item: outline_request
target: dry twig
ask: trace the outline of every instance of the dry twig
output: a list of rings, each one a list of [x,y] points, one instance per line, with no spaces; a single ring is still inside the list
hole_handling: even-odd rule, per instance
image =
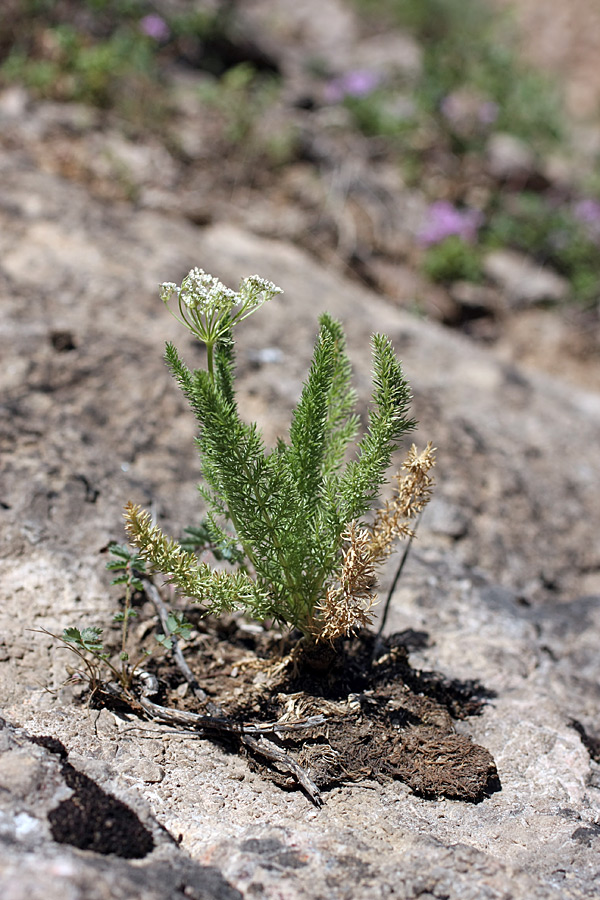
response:
[[[143,578],[142,581],[145,593],[149,600],[153,603],[161,622],[164,633],[171,639],[173,657],[176,664],[186,681],[190,686],[196,698],[201,701],[205,701],[207,696],[190,669],[184,658],[183,654],[179,645],[177,636],[170,633],[167,622],[168,616],[168,610],[166,605],[163,600],[159,590],[153,581],[148,578]]]
[[[265,757],[272,762],[290,772],[306,792],[316,807],[321,807],[323,803],[321,792],[317,786],[308,775],[306,771],[287,754],[274,744],[263,736],[256,738],[248,734],[242,734],[241,741],[257,753]]]
[[[326,718],[322,715],[316,715],[294,723],[283,723],[275,722],[258,724],[246,723],[238,723],[224,717],[198,714],[181,710],[173,710],[154,703],[142,695],[138,700],[143,709],[151,718],[173,724],[185,725],[195,730],[199,729],[219,735],[237,735],[243,743],[256,753],[286,770],[295,778],[316,806],[320,807],[322,803],[321,794],[317,786],[302,767],[280,748],[264,736],[268,734],[278,734],[306,729],[326,723]]]

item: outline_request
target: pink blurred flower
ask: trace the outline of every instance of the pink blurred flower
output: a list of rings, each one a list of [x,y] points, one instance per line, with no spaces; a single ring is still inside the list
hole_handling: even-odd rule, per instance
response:
[[[490,125],[494,123],[498,117],[500,109],[496,102],[490,100],[482,102],[478,112],[479,121],[483,124]]]
[[[380,84],[381,80],[380,74],[372,70],[364,69],[358,69],[347,72],[343,75],[331,80],[325,87],[324,92],[324,97],[327,102],[334,103],[341,102],[346,96],[359,97],[367,96]]]
[[[591,225],[600,226],[600,202],[588,198],[578,201],[575,205],[573,211],[575,217],[580,221],[586,224]]]
[[[429,207],[423,229],[418,234],[419,243],[428,246],[440,243],[448,237],[457,236],[468,242],[474,242],[477,237],[477,232],[483,221],[483,217],[480,211],[472,209],[459,209],[446,201],[437,201]]]
[[[590,198],[584,198],[573,205],[573,215],[583,226],[589,238],[596,242],[600,241],[600,202]]]
[[[160,16],[156,14],[150,14],[143,17],[139,22],[140,30],[146,35],[157,41],[166,41],[170,36],[170,29],[166,21]]]

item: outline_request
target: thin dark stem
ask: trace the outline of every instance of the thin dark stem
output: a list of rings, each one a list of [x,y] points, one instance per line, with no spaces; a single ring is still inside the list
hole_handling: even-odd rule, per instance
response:
[[[182,652],[179,646],[177,636],[170,633],[168,626],[168,609],[162,598],[158,589],[151,579],[145,578],[143,580],[144,591],[149,599],[155,607],[159,616],[164,633],[171,640],[173,657],[175,662],[183,676],[192,689],[195,696],[198,700],[202,701],[206,700],[207,696],[191,671],[185,660]]]
[[[420,519],[420,515],[416,520],[397,569],[387,595],[379,628],[376,635],[376,647],[380,642],[381,636],[385,627],[393,595],[407,559]]]
[[[126,669],[124,659],[126,652],[128,627],[131,604],[132,585],[131,582],[133,575],[131,567],[131,560],[126,564],[127,580],[125,590],[125,594],[124,611],[122,624],[121,643],[121,657],[122,655],[121,666],[122,670]]]

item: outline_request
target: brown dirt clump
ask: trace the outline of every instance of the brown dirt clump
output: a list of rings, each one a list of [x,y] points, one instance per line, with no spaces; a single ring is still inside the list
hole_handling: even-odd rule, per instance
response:
[[[479,802],[501,787],[491,753],[455,731],[453,721],[479,712],[489,694],[479,684],[450,682],[437,673],[416,671],[409,663],[408,650],[414,634],[395,635],[382,639],[365,631],[330,648],[325,644],[317,667],[314,654],[306,654],[298,642],[292,649],[279,642],[279,657],[273,640],[230,623],[199,622],[200,633],[188,663],[207,696],[203,702],[183,691],[178,670],[161,664],[156,673],[161,684],[160,703],[163,708],[219,717],[241,727],[276,721],[286,726],[319,715],[323,720],[307,728],[269,733],[269,746],[302,768],[320,791],[366,779],[404,781],[417,795]],[[249,746],[250,763],[285,789],[298,786],[294,772],[271,756],[269,764]],[[230,726],[227,731],[210,730],[210,735],[236,751],[241,746]]]

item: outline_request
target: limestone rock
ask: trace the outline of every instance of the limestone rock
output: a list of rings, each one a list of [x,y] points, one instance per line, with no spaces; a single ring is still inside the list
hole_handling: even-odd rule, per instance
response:
[[[512,250],[503,249],[490,252],[484,260],[484,270],[486,275],[500,286],[505,293],[508,303],[517,308],[522,308],[548,301],[557,302],[563,301],[568,297],[570,290],[569,282],[551,269],[541,266],[527,256]]]
[[[487,145],[488,166],[491,174],[496,178],[500,180],[525,182],[529,176],[535,173],[537,164],[535,155],[530,149],[525,142],[513,135],[496,131],[489,139]]]
[[[27,158],[1,153],[0,242],[2,449],[6,461],[1,488],[2,546],[0,557],[0,690],[7,718],[28,732],[62,741],[72,768],[131,809],[153,836],[155,849],[135,861],[59,844],[53,839],[47,814],[71,796],[59,755],[26,740],[19,728],[0,732],[0,893],[10,900],[137,896],[145,900],[254,897],[326,898],[422,897],[572,900],[597,897],[600,769],[591,757],[597,738],[600,620],[599,600],[581,589],[598,561],[590,549],[600,528],[598,461],[600,397],[498,360],[466,339],[410,316],[283,242],[263,240],[225,223],[201,228],[175,216],[94,201],[84,189],[36,169]],[[420,445],[431,437],[438,449],[436,506],[423,522],[393,601],[388,628],[414,634],[413,666],[442,673],[457,687],[478,680],[490,697],[481,715],[457,723],[457,731],[488,750],[497,762],[501,789],[479,804],[421,799],[400,782],[359,784],[330,791],[323,809],[315,810],[300,792],[284,792],[252,770],[245,759],[198,737],[158,734],[152,723],[133,722],[81,707],[64,684],[66,656],[40,627],[58,634],[68,624],[108,624],[115,607],[102,552],[110,539],[123,540],[121,508],[128,499],[153,506],[163,527],[174,534],[198,518],[198,465],[193,446],[194,422],[162,363],[164,341],[175,340],[191,365],[201,365],[201,353],[163,309],[155,287],[162,280],[177,280],[196,264],[232,283],[255,271],[283,286],[286,295],[239,329],[240,408],[259,421],[269,444],[285,431],[307,370],[318,314],[326,308],[345,323],[363,416],[370,388],[368,335],[375,330],[390,334],[412,385]],[[394,577],[392,560],[381,593]],[[52,339],[57,332],[70,333],[70,341]]]

